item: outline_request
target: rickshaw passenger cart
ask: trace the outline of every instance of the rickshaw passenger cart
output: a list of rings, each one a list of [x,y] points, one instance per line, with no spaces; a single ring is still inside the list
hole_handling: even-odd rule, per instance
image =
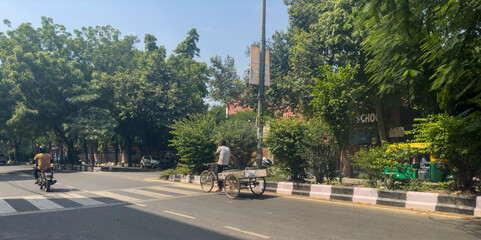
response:
[[[259,196],[263,194],[266,188],[266,183],[265,178],[267,175],[266,169],[248,168],[244,170],[226,170],[218,174],[219,180],[224,182],[224,190],[228,198],[234,199],[237,198],[240,192],[242,186],[244,188],[249,188],[255,196]]]

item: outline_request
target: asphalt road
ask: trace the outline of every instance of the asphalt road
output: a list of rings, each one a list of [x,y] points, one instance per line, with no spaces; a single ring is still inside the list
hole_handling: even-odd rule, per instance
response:
[[[23,166],[0,166],[0,239],[162,239],[296,239],[467,239],[481,239],[481,219],[432,214],[396,209],[308,199],[304,198],[279,196],[272,194],[265,194],[258,199],[249,192],[242,192],[237,200],[229,200],[224,193],[203,193],[198,185],[163,182],[155,180],[160,172],[152,171],[101,173],[75,172],[56,172],[55,177],[59,182],[52,186],[52,192],[46,193],[33,184],[30,168]]]

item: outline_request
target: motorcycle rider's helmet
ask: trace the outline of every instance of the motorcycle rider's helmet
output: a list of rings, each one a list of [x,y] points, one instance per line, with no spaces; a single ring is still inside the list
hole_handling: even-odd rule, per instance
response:
[[[44,146],[40,146],[39,148],[39,152],[42,153],[46,153],[47,151],[46,147]]]

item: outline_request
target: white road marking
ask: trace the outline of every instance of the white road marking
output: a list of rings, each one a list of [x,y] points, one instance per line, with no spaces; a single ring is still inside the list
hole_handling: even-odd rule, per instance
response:
[[[171,197],[171,195],[164,194],[160,193],[152,192],[144,190],[138,189],[127,189],[129,190],[124,190],[135,194],[142,195],[157,198],[164,198]]]
[[[78,203],[85,206],[100,205],[105,203],[98,201],[94,199],[88,198],[84,196],[74,193],[62,193],[57,195],[63,198],[65,198]]]
[[[27,200],[29,202],[39,209],[41,210],[56,209],[65,208],[60,205],[42,196],[32,196],[30,197],[24,197],[23,199]]]
[[[106,191],[95,191],[91,192],[88,193],[91,193],[102,196],[115,199],[121,201],[128,202],[132,202],[139,201],[140,199],[123,195],[110,192]]]
[[[263,235],[247,231],[239,229],[234,227],[228,226],[224,226],[225,228],[239,232],[250,235],[266,239],[268,239],[271,237]]]
[[[196,217],[191,216],[178,213],[165,210],[163,211],[166,213],[168,213],[174,215],[179,216],[190,219],[196,219]]]
[[[7,213],[12,213],[17,212],[14,208],[9,205],[5,200],[1,199],[0,200],[0,214]]]
[[[150,189],[159,190],[169,192],[177,193],[187,195],[199,194],[191,191],[182,190],[173,188],[158,186],[154,186],[156,187],[147,187]]]

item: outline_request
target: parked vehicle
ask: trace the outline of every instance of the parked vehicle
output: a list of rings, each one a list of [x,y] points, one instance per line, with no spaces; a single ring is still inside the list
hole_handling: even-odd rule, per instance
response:
[[[452,176],[445,169],[443,160],[433,158],[430,154],[420,154],[414,157],[409,165],[406,165],[400,169],[397,168],[391,169],[388,168],[384,169],[384,174],[388,175],[392,175],[394,179],[417,179],[435,182],[443,181],[452,178]],[[424,149],[428,147],[428,144],[424,143],[408,143],[404,144],[412,148],[420,149]]]
[[[4,153],[0,153],[0,165],[6,165],[7,164],[7,160],[5,154]]]
[[[143,156],[140,162],[140,167],[143,168],[156,168],[160,167],[160,158],[155,156],[148,155],[144,155],[146,156]]]
[[[42,189],[46,192],[50,192],[51,188],[51,185],[55,184],[57,181],[53,179],[53,173],[51,169],[49,168],[45,169],[42,169],[40,173],[39,172],[39,176],[37,184],[39,185],[40,189]]]
[[[166,158],[158,156],[148,155],[144,155],[146,156],[143,156],[140,162],[141,169],[142,168],[167,168],[172,167],[172,161],[170,158]]]

